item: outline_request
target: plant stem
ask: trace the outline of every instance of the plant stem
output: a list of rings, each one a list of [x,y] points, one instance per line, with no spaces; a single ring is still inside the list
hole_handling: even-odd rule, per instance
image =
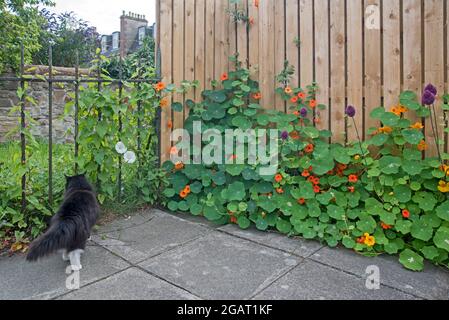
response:
[[[361,156],[363,157],[365,164],[366,167],[368,167],[368,165],[363,151],[363,147],[362,142],[358,129],[357,125],[354,118],[352,118],[356,132],[359,143],[360,148],[361,152]]]
[[[442,162],[442,159],[439,147],[438,140],[438,135],[436,129],[435,130],[436,123],[434,123],[434,121],[436,122],[436,118],[433,117],[432,113],[435,113],[431,110],[433,109],[433,104],[432,107],[430,110],[431,115],[430,116],[432,131],[434,138],[440,162]]]

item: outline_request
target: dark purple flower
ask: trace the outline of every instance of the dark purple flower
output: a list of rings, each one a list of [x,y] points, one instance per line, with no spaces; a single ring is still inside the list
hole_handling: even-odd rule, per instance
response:
[[[351,118],[354,118],[356,114],[356,110],[353,106],[349,106],[345,109],[347,110],[345,111],[347,116]]]
[[[300,111],[301,118],[302,117],[304,118],[307,117],[308,113],[308,110],[306,108],[302,108]]]
[[[285,132],[282,132],[281,137],[281,139],[285,141],[286,140],[288,139],[289,135],[287,131],[283,131]]]
[[[429,91],[435,96],[436,96],[438,92],[436,87],[434,86],[435,85],[429,84],[425,87],[424,92]]]
[[[430,91],[426,91],[423,93],[422,100],[422,104],[425,105],[433,105],[436,99],[434,94]]]

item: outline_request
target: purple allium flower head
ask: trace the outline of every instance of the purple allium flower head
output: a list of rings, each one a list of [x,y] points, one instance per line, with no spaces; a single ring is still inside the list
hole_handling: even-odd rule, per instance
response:
[[[301,118],[302,117],[304,118],[307,117],[308,113],[308,110],[306,108],[302,108],[300,111]]]
[[[430,91],[426,91],[423,93],[422,100],[422,104],[425,105],[432,105],[435,101],[435,95]]]
[[[349,106],[345,109],[347,110],[345,111],[347,116],[351,118],[355,117],[356,113],[356,111],[355,107],[351,106]]]
[[[288,139],[289,135],[287,131],[283,131],[285,132],[282,132],[281,137],[281,139],[285,141],[286,140]]]
[[[429,84],[425,87],[424,92],[426,91],[430,91],[434,96],[436,96],[438,92],[436,87],[434,85],[430,84]]]

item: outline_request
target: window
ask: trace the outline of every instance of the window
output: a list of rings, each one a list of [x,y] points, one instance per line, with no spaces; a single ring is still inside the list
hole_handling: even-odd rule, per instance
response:
[[[140,27],[138,31],[138,39],[139,45],[140,47],[143,43],[144,37],[145,39],[146,31],[146,27]]]
[[[101,50],[103,53],[107,51],[108,50],[107,45],[107,38],[109,38],[105,35],[104,34],[101,38]]]
[[[115,32],[114,34],[113,32],[112,39],[112,49],[114,50],[118,50],[119,48],[120,33],[119,32]]]

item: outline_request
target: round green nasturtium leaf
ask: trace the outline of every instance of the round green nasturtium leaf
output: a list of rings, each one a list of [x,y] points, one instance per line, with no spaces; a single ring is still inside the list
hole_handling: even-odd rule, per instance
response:
[[[230,165],[226,165],[226,172],[230,174],[230,175],[235,177],[241,175],[242,171],[245,169],[245,165],[237,164],[232,164]]]
[[[228,211],[229,211],[234,213],[238,211],[238,204],[234,202],[230,202],[232,203],[228,203],[227,207]]]
[[[421,249],[421,253],[423,254],[425,258],[429,260],[433,260],[439,256],[439,251],[436,247],[432,246],[427,246]]]
[[[248,181],[250,180],[254,180],[256,181],[260,179],[260,177],[257,171],[250,168],[245,168],[242,172],[242,176],[244,180]]]
[[[356,244],[355,240],[354,240],[351,238],[346,236],[346,237],[343,238],[342,242],[344,246],[348,249],[352,249],[354,248]]]
[[[436,213],[438,217],[446,221],[449,221],[449,200],[448,200],[442,204],[438,207],[436,209]]]
[[[414,191],[419,191],[421,188],[421,184],[417,182],[413,182],[410,184],[410,188]]]
[[[196,216],[200,215],[203,211],[203,206],[199,204],[194,204],[190,207],[190,211],[192,215]]]
[[[415,252],[409,249],[406,249],[400,253],[400,263],[405,267],[408,269],[415,271],[422,271],[424,267],[424,258]]]
[[[287,221],[283,219],[279,218],[276,224],[276,227],[278,231],[284,234],[286,234],[290,233],[291,229],[292,229],[292,225]]]
[[[177,102],[176,102],[172,104],[171,109],[175,112],[182,112],[183,110],[183,105],[181,103]]]
[[[436,233],[434,238],[433,240],[436,246],[441,249],[446,250],[448,253],[449,251],[449,228],[447,227],[440,227]]]
[[[224,190],[226,194],[226,199],[230,201],[243,201],[246,195],[245,186],[242,182],[235,182],[230,185],[229,185],[227,189]]]
[[[190,208],[189,205],[186,201],[182,201],[178,203],[178,209],[185,212],[186,210],[187,212]]]
[[[416,175],[420,175],[423,170],[423,167],[421,162],[414,160],[404,160],[403,165],[403,170],[408,174],[413,176]]]
[[[343,208],[333,205],[329,205],[327,208],[327,212],[329,216],[337,220],[344,220],[345,214],[345,212]]]
[[[391,240],[386,244],[384,246],[385,251],[389,254],[397,254],[400,250],[404,249],[404,242],[402,239],[398,238],[397,239]]]
[[[168,204],[168,209],[173,212],[176,212],[178,209],[178,202],[174,201],[170,201]]]
[[[310,162],[313,167],[313,172],[317,175],[322,176],[334,168],[335,164],[331,156],[326,158],[320,159],[314,159]]]
[[[236,116],[236,117],[232,119],[232,125],[240,129],[244,130],[244,131],[249,129],[252,127],[252,123],[251,122],[247,117],[243,116]]]
[[[277,208],[277,203],[268,197],[259,197],[261,198],[257,201],[257,205],[261,208],[268,213],[270,213],[274,212]]]
[[[376,134],[370,141],[370,143],[374,145],[379,147],[384,145],[387,141],[389,139],[389,135],[383,134]]]
[[[397,186],[394,190],[395,197],[399,200],[398,201],[402,203],[406,203],[410,201],[411,199],[412,194],[410,189],[409,187],[404,185],[399,185],[401,186]]]
[[[409,234],[412,226],[412,222],[408,220],[398,220],[395,225],[395,229],[404,235]]]
[[[428,192],[418,192],[413,196],[412,200],[417,204],[418,204],[421,209],[427,212],[430,211],[434,210],[435,206],[438,202],[434,195],[432,193]]]
[[[210,221],[216,221],[223,217],[222,216],[221,214],[215,206],[205,206],[204,209],[204,216]]]
[[[222,103],[226,101],[227,97],[224,91],[213,91],[208,94],[208,97],[213,101],[217,103]]]
[[[195,194],[199,194],[201,191],[203,187],[202,183],[201,183],[198,181],[194,182],[194,183],[190,185],[191,191],[191,192]]]
[[[259,230],[264,231],[268,229],[268,224],[266,220],[261,217],[259,217],[256,222],[256,228]]]
[[[319,130],[314,127],[306,127],[303,129],[303,133],[308,137],[312,139],[315,139],[319,137],[320,135],[320,134]]]
[[[164,190],[163,195],[168,198],[170,198],[174,196],[176,195],[174,194],[176,194],[174,189],[168,188]]]
[[[237,222],[240,228],[244,229],[248,229],[250,227],[251,223],[251,222],[248,218],[244,216],[240,216],[237,220]]]
[[[424,139],[424,135],[423,134],[420,130],[412,129],[404,129],[402,132],[402,134],[406,142],[413,145],[417,145]]]
[[[370,117],[376,119],[380,119],[386,112],[384,108],[383,107],[379,107],[374,109],[373,109],[370,114]]]
[[[402,164],[402,162],[401,158],[397,157],[389,156],[383,156],[379,161],[380,169],[383,173],[388,174],[395,174],[399,173],[399,170]]]
[[[423,241],[427,241],[431,239],[433,235],[433,228],[430,226],[424,223],[420,220],[421,221],[417,221],[413,222],[411,229],[411,235],[415,238]]]
[[[390,112],[386,112],[380,116],[380,119],[381,121],[385,126],[394,127],[397,125],[400,119],[400,117]]]
[[[225,185],[226,181],[226,176],[224,172],[223,171],[219,171],[212,175],[212,180],[217,186],[221,186]]]
[[[372,234],[376,228],[377,225],[375,220],[370,216],[362,216],[358,222],[356,224],[357,228],[363,233],[368,233]]]

